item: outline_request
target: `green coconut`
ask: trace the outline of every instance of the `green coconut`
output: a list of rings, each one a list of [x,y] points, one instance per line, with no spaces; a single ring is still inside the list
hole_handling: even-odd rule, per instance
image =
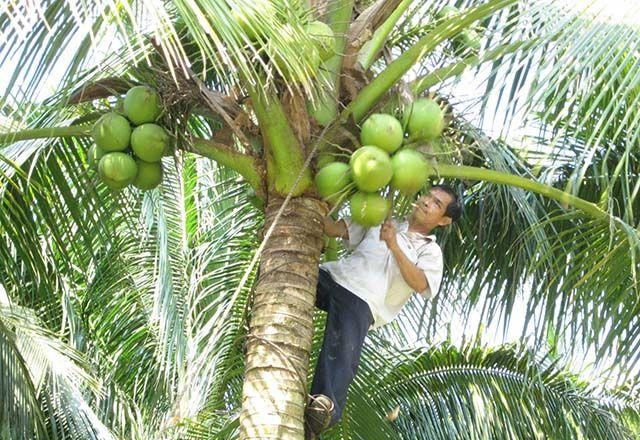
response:
[[[129,146],[131,134],[131,127],[128,120],[123,116],[114,112],[110,112],[101,116],[95,123],[92,128],[92,136],[96,145],[106,152],[119,151],[123,151]]]
[[[95,144],[92,144],[88,151],[87,156],[88,165],[92,169],[97,170],[98,164],[101,158],[104,156],[105,152],[104,150]]]
[[[276,21],[276,7],[268,0],[254,0],[250,3],[241,5],[233,5],[231,14],[234,20],[245,35],[248,40],[254,42],[263,36],[257,31],[256,27],[258,23],[270,22],[272,23]]]
[[[405,110],[403,116],[403,125],[411,140],[433,140],[440,136],[444,128],[445,124],[444,113],[436,101],[429,98],[419,98],[410,104]]]
[[[354,182],[360,190],[369,192],[376,191],[388,184],[392,177],[393,170],[389,156],[387,152],[375,146],[364,146],[353,152],[356,156],[350,161],[351,173]]]
[[[391,161],[393,169],[393,176],[390,183],[392,187],[407,195],[412,195],[422,188],[427,180],[429,170],[427,161],[421,153],[415,150],[409,149],[402,149],[396,153],[391,157]]]
[[[169,143],[170,139],[168,134],[164,128],[158,125],[152,123],[148,123],[139,126],[134,129],[131,136],[131,146],[135,155],[140,159],[147,162],[155,162],[159,161],[170,147]]]
[[[317,169],[321,169],[325,167],[327,165],[331,163],[336,161],[336,156],[334,153],[328,152],[322,152],[317,155],[316,160],[316,165]]]
[[[360,140],[362,145],[372,145],[380,148],[386,151],[390,154],[396,151],[402,144],[404,136],[404,131],[401,123],[393,116],[389,114],[377,113],[368,117],[362,125],[360,133]]]
[[[136,160],[137,169],[137,173],[132,183],[136,187],[142,190],[150,190],[158,186],[162,182],[163,174],[163,170],[161,162],[146,162],[142,160]]]
[[[334,43],[335,45],[335,36],[333,31],[329,25],[321,21],[316,20],[309,22],[306,26],[306,30],[314,42],[319,53],[319,56],[323,62],[335,54]]]
[[[123,105],[124,113],[133,124],[138,125],[155,121],[162,111],[160,95],[153,88],[143,85],[130,88],[125,96]]]
[[[337,203],[346,188],[352,181],[350,174],[350,168],[348,164],[340,162],[332,162],[323,167],[315,176],[315,183],[319,194],[328,202],[332,204]]]
[[[98,164],[98,172],[103,182],[111,189],[122,189],[135,179],[137,172],[137,166],[135,160],[130,156],[125,153],[119,152],[110,152],[105,154],[100,160]]]
[[[309,77],[315,77],[322,61],[319,51],[315,44],[309,41],[301,46],[301,42],[304,38],[301,34],[302,30],[290,24],[284,24],[277,32],[280,38],[271,40],[266,46],[267,52],[281,77],[286,80],[296,82]],[[292,69],[293,65],[285,61],[283,55],[287,50],[291,56],[296,57],[300,60],[296,69]]]
[[[349,160],[349,165],[352,166],[353,166],[353,164],[356,160],[359,155],[364,151],[366,151],[367,150],[362,150],[362,148],[359,148],[357,149],[351,153]]]
[[[370,193],[358,191],[350,198],[350,208],[352,220],[365,227],[372,227],[381,224],[387,217],[390,209],[390,205],[389,201],[377,193]]]

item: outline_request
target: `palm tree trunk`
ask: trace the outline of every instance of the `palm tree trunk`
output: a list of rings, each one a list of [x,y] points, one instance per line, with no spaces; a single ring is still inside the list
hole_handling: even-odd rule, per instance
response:
[[[323,243],[323,218],[326,213],[326,205],[319,200],[302,197],[290,199],[280,218],[276,218],[284,199],[271,197],[266,209],[265,231],[276,221],[275,226],[262,254],[259,278],[256,286],[248,339],[246,346],[246,367],[243,391],[243,407],[240,419],[240,440],[258,439],[301,440],[303,436],[303,415],[306,398],[306,382],[313,331],[313,313],[319,260]]]

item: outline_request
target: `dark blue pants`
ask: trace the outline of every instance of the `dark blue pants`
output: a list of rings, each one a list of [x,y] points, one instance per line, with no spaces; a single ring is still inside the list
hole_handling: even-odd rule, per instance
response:
[[[332,418],[331,424],[335,424],[340,418],[346,402],[348,388],[356,374],[360,360],[361,351],[367,331],[373,322],[373,318],[369,306],[361,299],[335,282],[327,272],[321,269],[319,275],[317,289],[316,306],[327,312],[327,317],[323,343],[319,356],[311,389],[311,394],[323,394],[331,398],[336,406]]]

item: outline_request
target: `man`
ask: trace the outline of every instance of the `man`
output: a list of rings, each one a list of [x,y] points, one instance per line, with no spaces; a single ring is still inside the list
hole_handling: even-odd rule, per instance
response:
[[[323,264],[320,269],[317,291],[316,306],[328,312],[322,349],[319,356],[311,391],[311,396],[305,411],[305,439],[312,440],[322,431],[339,420],[346,401],[348,388],[357,371],[362,347],[368,329],[378,327],[393,320],[415,291],[427,299],[436,294],[439,288],[443,271],[442,252],[431,233],[437,227],[449,225],[461,216],[461,205],[455,192],[447,185],[432,186],[428,194],[418,197],[408,220],[397,224],[389,219],[375,228],[367,228],[341,220],[325,219],[325,235],[343,238],[353,252],[347,258]]]

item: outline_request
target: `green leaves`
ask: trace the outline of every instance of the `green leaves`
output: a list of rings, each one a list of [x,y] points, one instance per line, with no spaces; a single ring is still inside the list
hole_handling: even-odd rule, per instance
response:
[[[458,349],[446,343],[429,348],[412,350],[399,350],[374,337],[369,342],[371,346],[365,349],[364,360],[349,397],[344,419],[341,425],[343,436],[333,435],[328,438],[390,438],[470,439],[475,438],[507,439],[528,437],[534,433],[550,438],[572,438],[631,439],[632,435],[622,421],[603,411],[608,405],[604,396],[589,388],[548,358],[534,356],[532,352],[513,346],[490,349],[471,345]],[[397,417],[393,421],[387,420],[394,417],[393,410],[397,408]],[[622,399],[619,404],[626,405]]]

